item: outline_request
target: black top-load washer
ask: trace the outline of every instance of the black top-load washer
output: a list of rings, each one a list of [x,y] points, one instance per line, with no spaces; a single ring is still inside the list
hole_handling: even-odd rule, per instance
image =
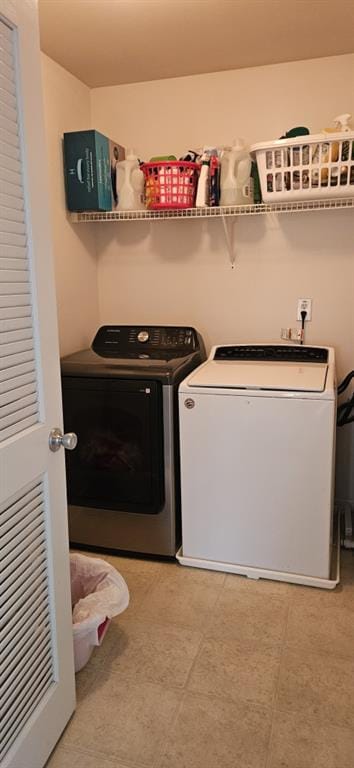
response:
[[[196,330],[189,327],[151,326],[101,326],[90,348],[67,356],[61,360],[64,421],[65,431],[77,433],[78,445],[75,451],[66,453],[70,542],[75,545],[166,556],[174,556],[180,542],[180,510],[177,399],[178,385],[186,375],[205,360],[204,344]]]

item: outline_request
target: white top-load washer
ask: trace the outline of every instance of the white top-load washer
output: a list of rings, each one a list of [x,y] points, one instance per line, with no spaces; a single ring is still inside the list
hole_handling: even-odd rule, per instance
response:
[[[177,558],[185,565],[242,573],[254,578],[262,577],[333,588],[339,579],[331,579],[334,461],[336,405],[335,358],[333,348],[263,344],[214,346],[208,360],[185,379],[179,386],[181,473],[182,547]]]

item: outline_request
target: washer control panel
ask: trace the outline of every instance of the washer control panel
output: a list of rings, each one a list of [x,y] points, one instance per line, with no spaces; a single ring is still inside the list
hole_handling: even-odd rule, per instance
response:
[[[214,356],[214,360],[224,360],[278,362],[313,363],[328,363],[328,351],[326,348],[295,345],[291,346],[285,345],[268,345],[256,344],[254,345],[230,345],[217,347]]]

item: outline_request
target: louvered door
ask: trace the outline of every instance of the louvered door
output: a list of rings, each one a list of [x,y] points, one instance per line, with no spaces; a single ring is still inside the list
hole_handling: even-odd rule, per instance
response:
[[[49,227],[48,194],[46,184],[46,163],[40,83],[40,67],[36,0],[0,0],[0,554],[0,768],[42,768],[74,709],[74,687],[64,465],[63,452],[50,453],[48,441],[50,429],[62,426],[55,300]]]

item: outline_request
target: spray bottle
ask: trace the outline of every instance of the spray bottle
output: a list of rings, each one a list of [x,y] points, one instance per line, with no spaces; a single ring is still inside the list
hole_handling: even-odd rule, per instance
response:
[[[335,163],[340,160],[349,161],[350,145],[350,141],[343,141],[341,146],[339,142],[333,140],[327,144],[322,144],[322,148],[321,157],[322,163],[326,163],[330,162]],[[353,130],[349,125],[352,115],[347,113],[334,117],[334,127],[322,129],[323,134],[340,133],[347,133]],[[332,166],[330,170],[330,182],[332,187],[338,185],[338,174],[340,174],[340,184],[347,184],[347,178],[348,170],[346,166]],[[324,167],[321,171],[321,185],[327,185],[328,181],[328,169]],[[352,145],[351,160],[354,160],[354,144]],[[352,182],[352,170],[351,172],[350,184]]]
[[[202,207],[207,207],[209,204],[209,185],[210,163],[210,156],[208,152],[204,150],[201,159],[201,167],[197,187],[196,200],[195,204],[197,208]]]

